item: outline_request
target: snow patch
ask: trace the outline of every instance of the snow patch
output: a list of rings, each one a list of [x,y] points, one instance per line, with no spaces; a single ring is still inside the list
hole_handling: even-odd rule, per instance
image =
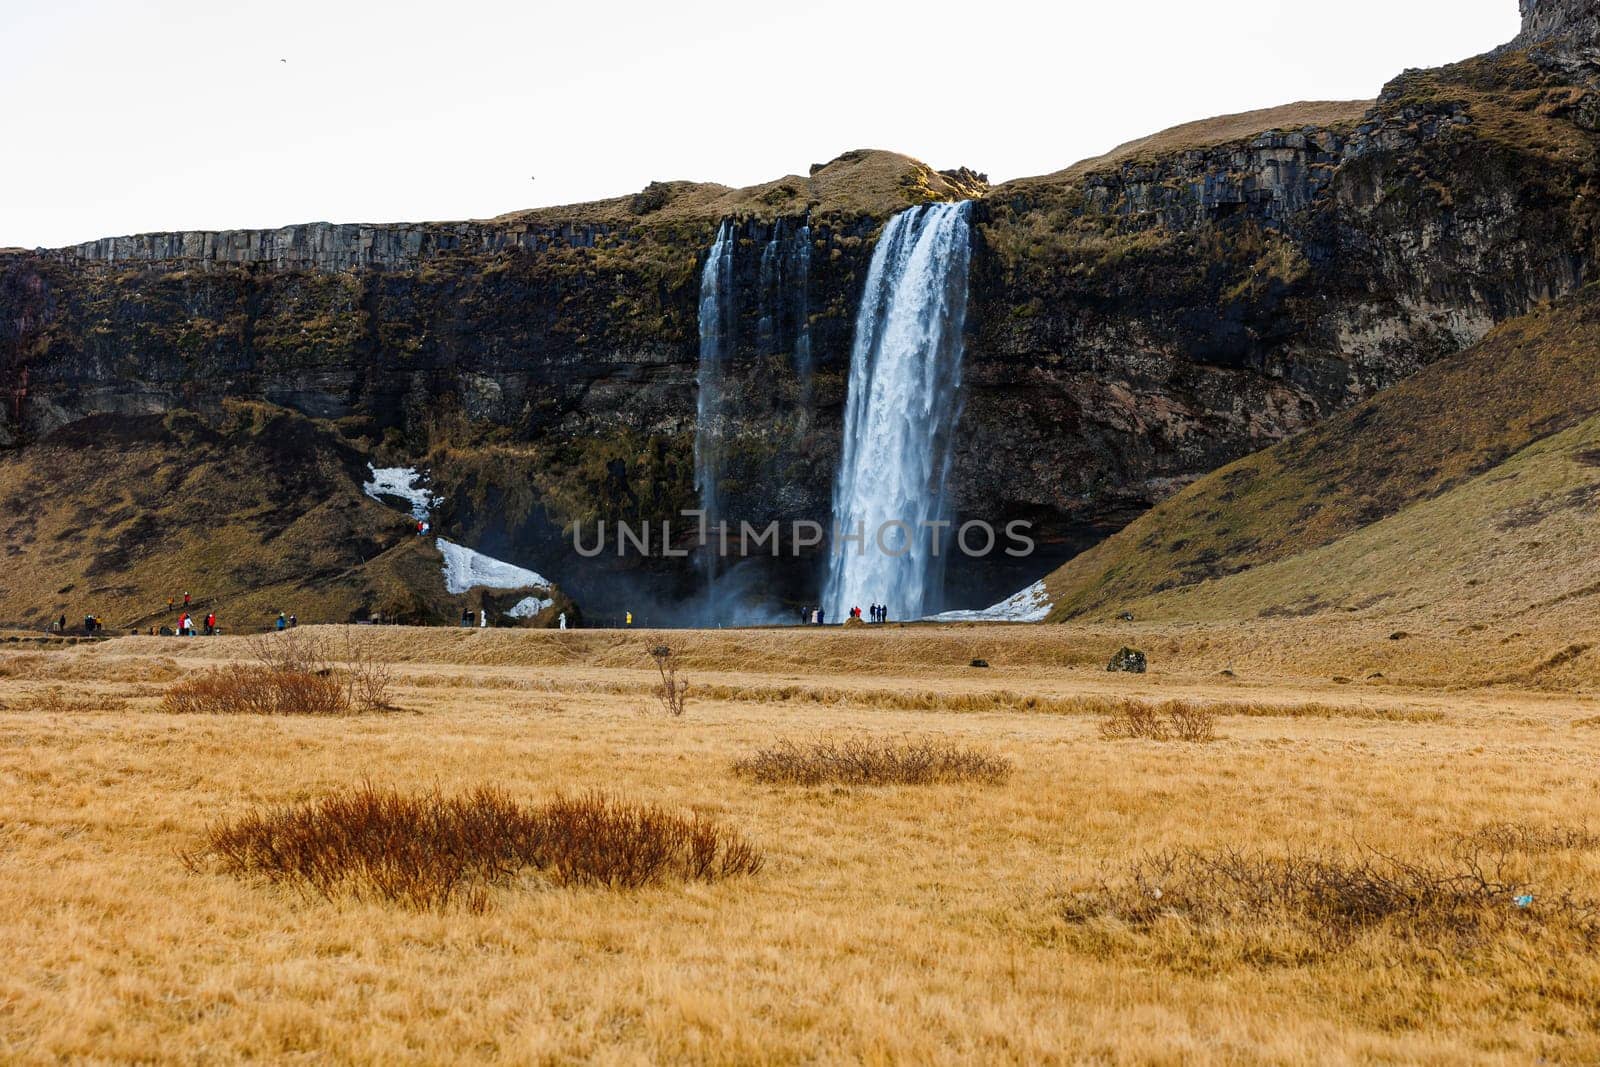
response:
[[[551,582],[535,572],[488,556],[440,538],[435,541],[444,558],[443,569],[447,591],[451,594],[462,594],[476,587],[511,590],[536,587],[550,588]]]
[[[931,617],[924,621],[954,622],[963,621],[986,622],[1041,622],[1051,613],[1052,605],[1045,584],[1042,580],[987,609],[945,612]]]
[[[534,596],[523,599],[507,611],[506,615],[515,618],[531,618],[554,605],[554,599],[544,599]]]
[[[370,497],[381,502],[385,496],[403,499],[409,503],[412,517],[420,521],[426,521],[435,498],[433,492],[416,484],[427,477],[412,467],[377,468],[369,464],[373,479],[363,485],[363,491]]]

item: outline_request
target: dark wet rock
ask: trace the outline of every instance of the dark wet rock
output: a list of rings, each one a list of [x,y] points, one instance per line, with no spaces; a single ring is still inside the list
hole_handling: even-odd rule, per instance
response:
[[[1144,652],[1125,647],[1114,654],[1107,666],[1107,672],[1146,673],[1147,669],[1147,660]]]

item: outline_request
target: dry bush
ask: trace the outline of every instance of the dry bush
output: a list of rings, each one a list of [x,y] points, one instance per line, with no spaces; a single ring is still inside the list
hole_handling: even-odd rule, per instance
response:
[[[218,668],[179,682],[166,693],[161,707],[171,713],[294,715],[334,715],[393,710],[390,695],[393,682],[393,668],[378,659],[366,646],[347,635],[336,658],[324,641],[314,637],[284,632],[258,636],[247,645],[255,662],[241,667]]]
[[[1162,706],[1173,736],[1178,741],[1204,743],[1214,740],[1217,714],[1212,705],[1188,701],[1173,701]]]
[[[965,782],[1000,784],[1012,773],[1012,764],[1007,759],[942,739],[887,741],[852,738],[841,741],[826,738],[803,746],[786,740],[733,763],[734,773],[760,782],[805,785],[836,783],[856,785],[908,785]]]
[[[1407,860],[1364,849],[1354,857],[1330,852],[1279,856],[1225,847],[1214,851],[1186,850],[1155,853],[1132,862],[1118,883],[1103,883],[1068,900],[1060,914],[1075,925],[1109,918],[1144,933],[1174,920],[1202,933],[1265,931],[1280,939],[1285,930],[1296,930],[1323,949],[1341,949],[1363,934],[1380,930],[1435,946],[1467,948],[1497,934],[1517,929],[1533,933],[1546,926],[1588,946],[1600,946],[1600,903],[1563,892],[1540,893],[1513,872],[1506,853],[1463,847],[1446,856]]]
[[[681,717],[686,709],[689,690],[688,680],[678,678],[678,660],[669,646],[655,646],[650,653],[660,673],[660,683],[653,692],[664,712],[671,717]]]
[[[59,686],[52,686],[31,695],[30,707],[37,712],[64,714],[77,714],[122,711],[128,708],[127,700],[117,696],[88,696],[79,691],[69,691]]]
[[[233,668],[217,668],[184,680],[171,687],[163,698],[162,709],[170,713],[186,714],[336,715],[348,714],[353,710],[344,685],[332,674],[314,674],[257,665]]]
[[[1127,701],[1113,707],[1100,724],[1100,737],[1109,740],[1140,738],[1158,741],[1178,740],[1187,742],[1204,743],[1214,740],[1217,712],[1214,706],[1197,702],[1173,700],[1157,705],[1134,701]]]
[[[304,635],[293,630],[285,630],[256,635],[246,642],[246,650],[258,666],[272,672],[316,674],[331,670],[333,664],[325,649],[325,642],[312,635]]]
[[[395,678],[394,666],[381,658],[365,643],[346,632],[339,653],[339,661],[333,672],[344,684],[349,705],[359,711],[376,711],[395,710],[390,698]]]
[[[701,815],[680,815],[652,806],[629,804],[595,794],[527,807],[496,788],[482,788],[454,796],[381,790],[368,786],[288,807],[262,808],[209,828],[203,850],[185,857],[192,870],[213,859],[224,872],[289,884],[330,899],[340,896],[391,902],[418,909],[459,903],[478,912],[487,906],[489,888],[509,883],[527,869],[541,871],[557,885],[633,889],[669,879],[709,881],[761,870],[763,855],[740,835]]]
[[[1583,827],[1553,826],[1545,827],[1505,822],[1493,822],[1484,825],[1460,837],[1460,843],[1469,848],[1475,847],[1502,853],[1518,853],[1529,855],[1568,851],[1587,851],[1600,849],[1600,834]]]
[[[684,880],[711,881],[736,875],[757,873],[765,863],[760,852],[743,837],[698,814],[680,815],[657,807],[625,803],[596,793],[580,797],[555,799],[536,809],[538,830],[533,848],[534,865],[547,871],[559,885],[596,885],[614,888],[636,888],[672,877]]]

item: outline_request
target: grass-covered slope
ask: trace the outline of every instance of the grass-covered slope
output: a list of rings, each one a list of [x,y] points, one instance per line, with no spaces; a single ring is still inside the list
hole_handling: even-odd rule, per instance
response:
[[[1017,179],[996,187],[992,195],[1002,199],[1016,193],[1071,182],[1087,176],[1130,165],[1155,165],[1171,156],[1233,144],[1244,144],[1264,134],[1315,128],[1350,132],[1371,110],[1376,102],[1372,100],[1350,101],[1302,101],[1284,105],[1192,121],[1123,143],[1099,156],[1087,158],[1053,174]]]
[[[415,535],[408,515],[365,496],[366,454],[326,425],[266,405],[232,404],[215,420],[188,414],[89,417],[21,450],[0,453],[0,541],[6,552],[0,576],[0,622],[41,627],[65,614],[74,628],[91,612],[115,629],[172,625],[166,598],[194,594],[198,617],[215,608],[229,632],[243,632],[267,626],[281,609],[306,621],[347,621],[375,614],[404,621],[445,621],[459,614],[464,600],[446,594],[438,549]]]
[[[1592,287],[1501,327],[1472,349],[1424,370],[1400,385],[1282,444],[1221,469],[1158,506],[1112,538],[1071,561],[1048,579],[1059,619],[1134,608],[1153,617],[1227,618],[1377,607],[1396,613],[1447,597],[1480,606],[1542,603],[1585,588],[1600,541],[1600,526],[1591,521],[1600,479],[1600,291]]]

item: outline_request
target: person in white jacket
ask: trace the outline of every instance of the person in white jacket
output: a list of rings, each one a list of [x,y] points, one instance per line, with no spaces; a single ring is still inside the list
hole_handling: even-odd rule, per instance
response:
[[[479,619],[479,624],[480,628],[487,628],[487,615],[485,609],[480,608]]]

